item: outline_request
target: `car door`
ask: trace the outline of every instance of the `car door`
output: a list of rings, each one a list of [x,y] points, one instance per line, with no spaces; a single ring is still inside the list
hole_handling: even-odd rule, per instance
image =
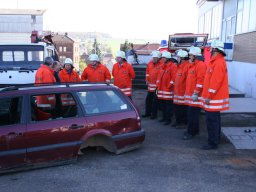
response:
[[[25,164],[26,152],[26,141],[24,136],[26,129],[26,125],[24,122],[22,115],[22,111],[23,105],[22,97],[13,97],[10,96],[6,97],[1,97],[0,100],[0,169],[5,169],[17,167]]]
[[[30,96],[30,102],[28,112],[30,120],[27,126],[27,131],[26,135],[27,139],[27,159],[29,163],[51,162],[70,159],[75,158],[81,143],[80,140],[85,131],[85,126],[86,122],[84,118],[80,115],[81,111],[71,93],[64,93],[60,94],[52,94],[48,95],[40,94]],[[51,98],[51,103],[43,103],[47,97]],[[37,102],[40,97],[44,98],[40,102],[40,104]]]

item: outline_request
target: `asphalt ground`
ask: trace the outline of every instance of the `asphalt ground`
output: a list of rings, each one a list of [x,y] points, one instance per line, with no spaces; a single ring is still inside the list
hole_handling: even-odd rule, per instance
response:
[[[77,162],[69,165],[39,169],[0,176],[0,192],[25,192],[29,191],[38,192],[46,191],[63,192],[92,191],[135,192],[170,192],[174,191],[219,192],[225,191],[239,192],[243,191],[250,192],[255,192],[256,186],[256,150],[236,150],[230,142],[222,135],[220,147],[216,150],[203,151],[199,148],[207,142],[207,135],[205,124],[204,115],[202,114],[200,120],[201,129],[199,136],[187,141],[181,140],[184,129],[176,129],[170,126],[163,125],[156,120],[142,119],[142,125],[146,132],[146,138],[141,148],[130,152],[119,155],[112,154],[102,149],[89,148],[84,155],[79,157]],[[255,123],[255,116],[247,116],[236,114],[236,117],[228,116],[223,116],[222,120],[223,124],[228,125],[242,121],[245,126],[246,122]],[[145,92],[141,91],[137,91],[134,95],[134,101],[138,106],[143,113],[145,98]]]

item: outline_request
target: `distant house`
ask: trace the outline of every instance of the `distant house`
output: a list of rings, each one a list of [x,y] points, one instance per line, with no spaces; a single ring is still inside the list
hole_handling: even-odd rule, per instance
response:
[[[112,72],[113,64],[114,66],[115,62],[113,55],[110,53],[105,54],[102,58],[102,64],[103,64],[108,68],[110,72]]]
[[[134,51],[130,50],[127,53],[127,61],[132,64],[146,64],[152,59],[151,54],[154,50],[158,50],[158,49],[160,46],[160,44],[156,43],[151,43],[153,44],[148,43],[146,44],[133,44],[133,49],[137,55],[137,57],[138,63],[137,63],[135,58],[132,52]],[[122,48],[122,45],[121,46]]]
[[[31,42],[30,35],[31,37],[31,32],[35,30],[42,34],[43,30],[43,15],[45,12],[45,10],[23,9],[0,9],[0,39],[1,43],[13,42],[16,43],[27,43]]]
[[[79,71],[80,52],[79,46],[79,42],[72,39],[73,38],[68,37],[68,34],[66,33],[63,35],[57,33],[53,35],[53,41],[55,45],[59,55],[60,62],[64,62],[66,58],[71,58],[73,61],[74,67]]]

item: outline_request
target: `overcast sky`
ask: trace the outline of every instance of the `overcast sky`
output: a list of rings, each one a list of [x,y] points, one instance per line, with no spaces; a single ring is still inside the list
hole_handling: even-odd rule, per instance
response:
[[[117,38],[157,39],[166,39],[169,34],[185,32],[197,32],[198,10],[196,4],[196,0],[128,0],[122,0],[0,0],[0,8],[16,8],[27,9],[47,9],[44,15],[44,30],[59,31],[88,32],[86,31],[106,32]]]

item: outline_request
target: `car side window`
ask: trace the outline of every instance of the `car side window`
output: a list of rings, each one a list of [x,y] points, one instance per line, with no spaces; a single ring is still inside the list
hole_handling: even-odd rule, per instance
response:
[[[16,97],[12,98],[4,98],[0,99],[0,126],[6,125],[19,124],[21,120],[21,104],[22,102],[21,97]]]
[[[77,116],[77,104],[75,100],[72,95],[73,94],[67,93],[60,93],[62,94],[35,95],[31,96],[31,120],[34,121],[40,121],[58,119],[73,117]]]
[[[78,92],[78,95],[83,105],[86,114],[97,114],[102,113],[115,112],[127,110],[131,109],[129,104],[121,97],[115,92],[111,90],[103,90],[101,91],[90,91]]]

